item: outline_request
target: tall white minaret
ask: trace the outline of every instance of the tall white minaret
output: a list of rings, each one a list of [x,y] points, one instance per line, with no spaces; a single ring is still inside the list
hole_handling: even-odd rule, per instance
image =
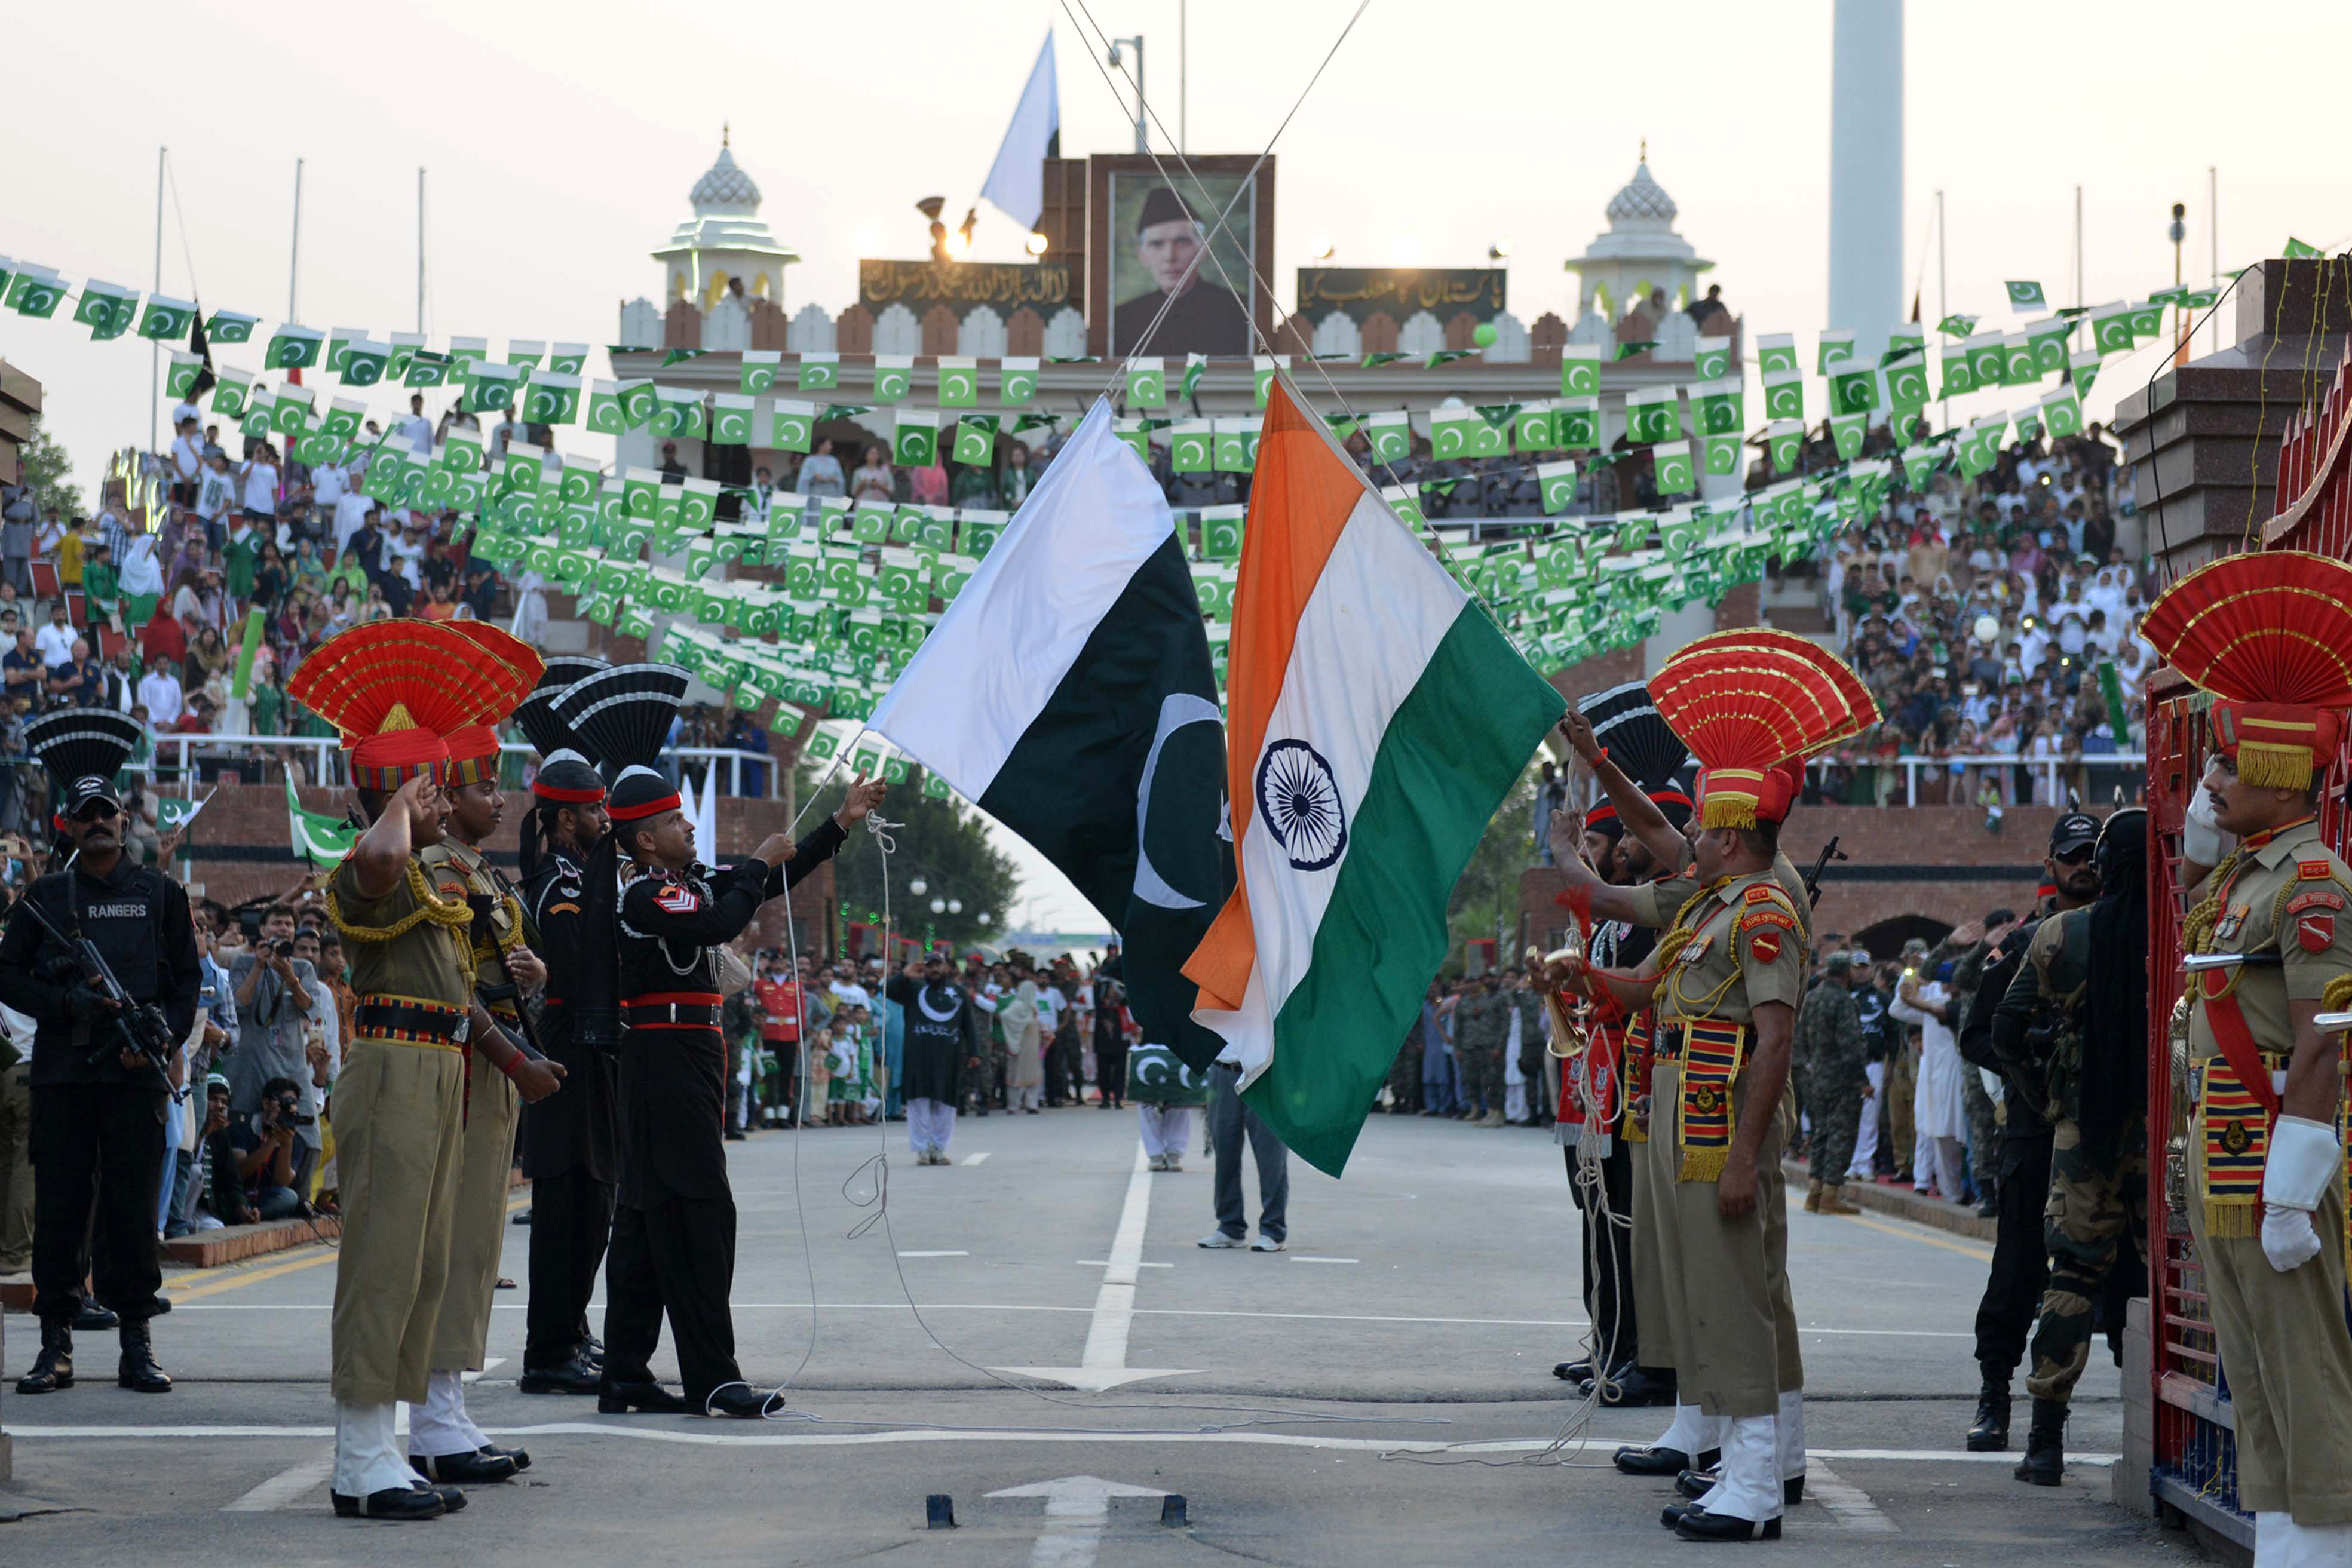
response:
[[[1834,0],[1831,151],[1828,326],[1854,329],[1856,358],[1874,363],[1885,345],[1887,329],[1908,318],[1908,306],[1902,294],[1904,203],[1903,0]]]

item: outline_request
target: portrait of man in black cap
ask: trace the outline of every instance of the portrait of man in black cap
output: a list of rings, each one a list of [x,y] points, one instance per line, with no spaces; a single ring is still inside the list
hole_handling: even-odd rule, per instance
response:
[[[1252,352],[1246,304],[1226,278],[1245,288],[1255,216],[1251,194],[1234,200],[1238,181],[1204,176],[1192,201],[1157,179],[1142,180],[1132,222],[1113,235],[1111,352],[1239,356]],[[1130,192],[1115,188],[1114,211],[1125,213]],[[1231,203],[1223,231],[1212,239],[1217,214]]]

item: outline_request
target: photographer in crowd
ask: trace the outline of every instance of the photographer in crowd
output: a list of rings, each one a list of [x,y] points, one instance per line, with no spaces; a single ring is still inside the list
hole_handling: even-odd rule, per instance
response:
[[[296,921],[290,909],[272,906],[263,916],[258,942],[231,961],[229,974],[239,1020],[237,1046],[226,1060],[233,1113],[243,1117],[261,1113],[268,1083],[282,1080],[297,1086],[299,1107],[291,1125],[295,1139],[293,1191],[306,1198],[320,1157],[319,1103],[307,1034],[321,1026],[332,1009],[310,963],[296,956]]]
[[[299,1091],[293,1080],[276,1076],[262,1087],[262,1110],[256,1118],[232,1117],[228,1081],[215,1073],[209,1081],[204,1137],[212,1212],[226,1224],[243,1224],[289,1218],[299,1212],[302,1201],[294,1187]]]

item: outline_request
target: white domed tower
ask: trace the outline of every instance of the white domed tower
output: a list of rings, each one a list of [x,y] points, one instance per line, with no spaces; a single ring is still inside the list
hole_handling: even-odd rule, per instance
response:
[[[1671,197],[1653,178],[1647,166],[1645,142],[1635,173],[1607,204],[1608,230],[1594,237],[1584,255],[1564,264],[1580,277],[1579,327],[1596,319],[1605,328],[1654,289],[1664,289],[1669,309],[1681,309],[1698,292],[1697,278],[1716,264],[1703,257],[1674,229],[1678,209]]]
[[[679,225],[667,245],[651,253],[666,268],[663,305],[688,298],[706,317],[737,283],[745,300],[768,299],[782,309],[784,299],[784,267],[799,259],[795,252],[777,243],[757,214],[762,198],[755,183],[732,159],[730,133],[722,127],[722,147],[714,163],[694,185],[689,196],[694,215]]]

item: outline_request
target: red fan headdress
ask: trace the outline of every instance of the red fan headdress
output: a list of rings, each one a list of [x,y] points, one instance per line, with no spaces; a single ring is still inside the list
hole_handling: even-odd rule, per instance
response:
[[[1848,665],[1811,639],[1790,632],[1760,626],[1730,629],[1694,640],[1666,660],[1667,667],[1693,653],[1727,646],[1754,646],[1786,653],[1811,663],[1830,680],[1850,709],[1852,728],[1828,736],[1812,748],[1818,750],[1849,738],[1879,723],[1881,714],[1868,687]]]
[[[1801,792],[1801,758],[1875,722],[1875,705],[1858,714],[1842,688],[1852,674],[1817,645],[1798,638],[1802,647],[1763,646],[1753,642],[1753,632],[1719,633],[1679,653],[1648,683],[1658,711],[1702,765],[1696,787],[1699,819],[1704,828],[1745,827],[1783,821]]]
[[[391,791],[420,773],[443,778],[451,753],[444,737],[510,712],[537,677],[538,657],[511,637],[504,640],[529,654],[529,669],[520,668],[489,643],[452,630],[448,623],[394,619],[357,626],[334,636],[306,659],[288,685],[287,693],[336,727],[350,755],[352,779],[357,789]]]
[[[2305,789],[2338,749],[2345,707],[2352,706],[2352,564],[2304,551],[2262,551],[2226,556],[2182,577],[2153,602],[2141,628],[2162,658],[2188,680],[2217,699],[2212,711],[2214,740],[2244,781],[2260,787]]]

